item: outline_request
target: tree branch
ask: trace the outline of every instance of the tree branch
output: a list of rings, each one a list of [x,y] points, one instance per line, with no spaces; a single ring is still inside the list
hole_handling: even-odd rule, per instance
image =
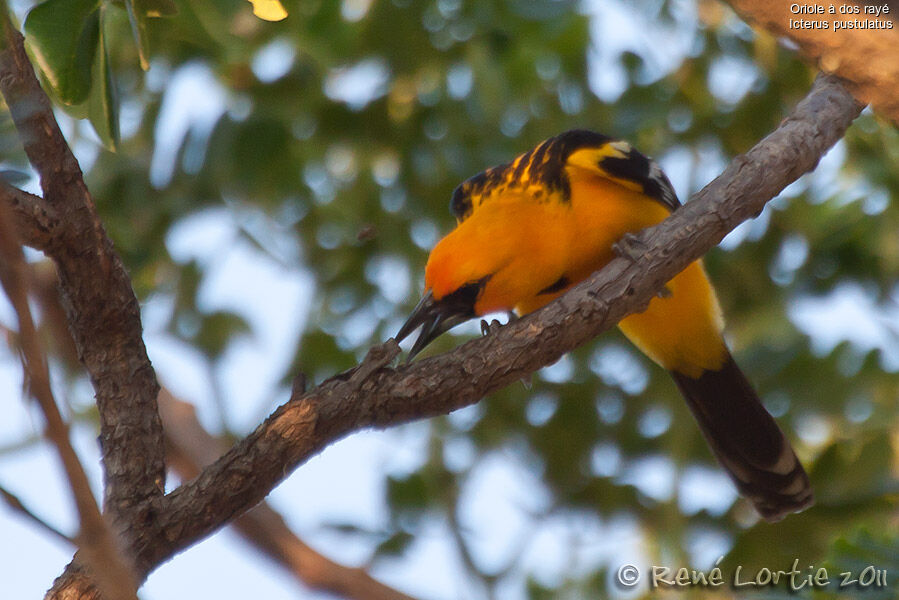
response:
[[[788,38],[799,46],[799,52],[825,72],[835,74],[845,79],[847,88],[863,102],[872,104],[875,110],[899,125],[899,95],[896,90],[899,79],[899,25],[895,4],[890,12],[877,16],[863,13],[857,14],[793,14],[790,7],[798,4],[779,0],[726,0],[739,15],[751,23],[776,35]],[[877,20],[884,24],[892,20],[893,28],[867,29],[860,28],[833,30],[833,23],[855,20],[864,21]],[[826,30],[790,26],[790,20],[828,22],[830,28]],[[859,6],[872,3],[845,2],[834,5]],[[799,6],[812,5],[816,3],[800,2]],[[827,10],[828,3],[819,3]]]
[[[385,366],[399,349],[393,340],[373,349],[359,367],[333,377],[305,394],[299,389],[261,425],[193,480],[167,495],[163,508],[139,540],[138,554],[141,565],[155,565],[211,533],[230,519],[258,503],[288,473],[329,444],[355,431],[370,427],[382,428],[447,413],[478,401],[482,397],[543,367],[609,328],[629,313],[641,310],[668,280],[719,242],[734,226],[758,214],[769,200],[805,172],[814,168],[822,155],[841,137],[862,108],[834,77],[818,77],[811,92],[775,130],[744,155],[737,157],[720,176],[662,223],[637,235],[643,254],[639,261],[620,257],[550,305],[479,339],[470,341],[441,356],[424,359],[395,369]]]
[[[38,516],[33,512],[16,496],[1,485],[0,486],[0,496],[11,509],[19,513],[45,531],[57,538],[65,542],[75,545],[77,542]]]
[[[77,163],[56,123],[48,98],[41,88],[24,48],[22,37],[10,21],[5,1],[0,0],[0,19],[3,31],[0,40],[0,88],[30,161],[39,175],[51,231],[45,237],[25,235],[28,242],[37,241],[57,264],[64,307],[78,353],[91,378],[99,407],[105,484],[104,506],[126,538],[137,524],[153,519],[154,503],[145,500],[161,498],[164,488],[164,441],[156,404],[158,385],[142,339],[139,307],[128,276],[101,224]],[[10,189],[2,188],[0,195],[17,197]],[[40,231],[40,221],[36,218],[29,226]],[[32,213],[19,209],[18,218]],[[34,204],[35,198],[18,196]]]
[[[378,582],[362,569],[346,567],[323,556],[307,545],[292,532],[279,514],[263,501],[231,524],[244,539],[278,563],[302,583],[311,588],[356,600],[415,600],[409,596]],[[208,433],[197,419],[194,407],[174,397],[164,388],[160,393],[159,406],[169,448],[169,462],[184,480],[197,476],[201,470],[228,450],[228,445]]]
[[[26,386],[37,402],[46,419],[45,436],[54,446],[67,477],[79,517],[80,527],[76,539],[83,559],[107,600],[136,600],[137,583],[132,570],[125,561],[114,536],[100,512],[83,468],[70,442],[68,426],[63,419],[53,396],[46,359],[40,344],[28,301],[28,268],[9,215],[9,207],[0,203],[0,281],[17,315],[19,336]]]
[[[40,197],[21,190],[0,179],[0,201],[10,207],[18,237],[25,244],[38,250],[48,250],[55,239],[55,234],[60,223],[53,210]]]

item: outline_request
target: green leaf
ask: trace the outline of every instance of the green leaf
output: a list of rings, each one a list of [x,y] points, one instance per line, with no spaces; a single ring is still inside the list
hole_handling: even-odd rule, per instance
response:
[[[88,103],[88,117],[97,134],[105,146],[111,151],[115,151],[120,139],[118,112],[118,99],[114,85],[108,59],[108,50],[105,37],[102,26],[100,26],[99,49],[95,66],[94,77],[97,85],[93,87]]]
[[[150,54],[147,27],[147,19],[157,17],[171,16],[177,13],[177,8],[172,0],[126,0],[126,5],[133,33],[138,49],[141,68],[145,70],[149,70],[149,58]]]
[[[56,95],[66,104],[78,104],[86,100],[91,90],[93,61],[99,41],[99,0],[47,0],[30,11],[25,22],[24,29],[37,63]]]

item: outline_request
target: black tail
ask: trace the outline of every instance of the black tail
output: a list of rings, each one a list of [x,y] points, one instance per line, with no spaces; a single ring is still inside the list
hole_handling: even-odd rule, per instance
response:
[[[766,410],[746,378],[729,353],[721,370],[704,372],[700,377],[695,379],[681,373],[671,372],[717,459],[728,472],[740,492],[750,500],[765,520],[776,522],[792,512],[802,511],[814,502],[810,483],[790,444],[771,415]]]

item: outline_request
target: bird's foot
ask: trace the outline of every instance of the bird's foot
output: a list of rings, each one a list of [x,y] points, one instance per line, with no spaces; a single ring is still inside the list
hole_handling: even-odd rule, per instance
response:
[[[480,322],[480,327],[482,335],[486,336],[497,329],[503,325],[497,319],[493,319],[489,324],[484,318]]]
[[[646,250],[646,244],[639,235],[628,232],[623,235],[618,241],[613,244],[612,249],[617,256],[627,258],[634,262],[642,257]]]

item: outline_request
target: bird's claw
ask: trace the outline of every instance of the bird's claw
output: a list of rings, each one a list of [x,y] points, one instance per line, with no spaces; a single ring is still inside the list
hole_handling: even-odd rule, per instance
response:
[[[484,336],[488,335],[492,331],[498,328],[502,325],[497,319],[493,319],[489,324],[484,318],[480,322],[480,327],[482,335]]]
[[[646,245],[638,235],[633,233],[627,232],[618,241],[613,244],[612,249],[617,256],[627,258],[635,262],[645,253]]]

